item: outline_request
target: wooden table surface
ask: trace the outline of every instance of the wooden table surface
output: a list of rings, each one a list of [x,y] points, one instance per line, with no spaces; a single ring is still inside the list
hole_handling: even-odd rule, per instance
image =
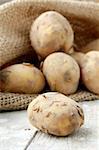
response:
[[[95,101],[85,102],[83,102],[81,104],[84,110],[85,118],[85,122],[83,126],[78,131],[67,137],[57,137],[45,134],[39,131],[35,128],[32,128],[28,120],[26,111],[19,111],[3,113],[0,114],[0,150],[99,150],[99,100]]]
[[[81,129],[77,132],[67,137],[57,137],[45,134],[39,131],[35,128],[31,128],[30,124],[29,124],[26,111],[19,111],[3,113],[0,113],[0,150],[98,150],[99,148],[99,100],[95,101],[89,102],[82,102],[81,104],[84,110],[85,118],[85,122]],[[11,0],[0,0],[0,4],[2,4],[5,2],[6,2]]]

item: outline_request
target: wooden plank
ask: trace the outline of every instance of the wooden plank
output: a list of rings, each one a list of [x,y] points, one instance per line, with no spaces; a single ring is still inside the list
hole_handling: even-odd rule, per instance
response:
[[[82,105],[84,109],[85,115],[85,123],[84,125],[79,131],[72,135],[64,138],[59,138],[49,135],[40,132],[36,132],[36,130],[34,127],[32,131],[27,129],[31,128],[29,126],[29,124],[27,118],[26,111],[13,112],[7,113],[1,113],[0,116],[0,150],[94,150],[98,150],[99,144],[99,101],[95,101],[93,102],[83,102]],[[12,1],[10,0],[0,0],[0,4],[2,4],[8,1]]]
[[[12,0],[0,0],[0,4],[2,4],[10,1]]]
[[[34,127],[31,132],[29,124],[27,117],[27,115],[26,111],[15,111],[17,112],[1,113],[0,114],[0,150],[21,150],[25,149],[25,148],[29,143],[29,142],[33,137],[34,133],[35,135],[36,130]]]
[[[99,149],[99,101],[95,101],[91,102],[85,102],[81,103],[82,106],[84,110],[85,116],[85,123],[79,131],[67,137],[62,138],[59,138],[49,135],[39,132],[37,134],[30,145],[27,150],[94,150],[92,149],[97,150]]]

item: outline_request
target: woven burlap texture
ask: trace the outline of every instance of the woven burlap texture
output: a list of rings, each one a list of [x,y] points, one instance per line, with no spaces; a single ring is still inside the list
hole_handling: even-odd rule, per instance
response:
[[[0,93],[0,112],[4,111],[8,111],[19,110],[27,109],[28,106],[31,101],[35,99],[38,95],[34,94],[17,94],[11,93],[13,94],[9,93]],[[79,91],[75,94],[74,94],[67,96],[78,102],[86,101],[90,101],[99,99],[99,95],[92,94],[91,92],[85,91]]]
[[[93,2],[80,1],[62,0],[16,0],[9,3],[0,6],[0,65],[1,67],[7,63],[11,62],[14,59],[29,52],[32,48],[30,43],[29,32],[34,19],[42,13],[49,10],[53,10],[57,11],[66,17],[70,22],[74,31],[75,37],[75,43],[79,49],[91,41],[95,40],[95,39],[99,38],[99,3]],[[29,102],[34,99],[35,95],[16,94],[6,93],[0,93],[0,110],[13,110],[26,109]],[[81,91],[83,92],[78,92],[74,95],[71,95],[72,98],[77,101],[99,99],[99,96],[85,91]]]

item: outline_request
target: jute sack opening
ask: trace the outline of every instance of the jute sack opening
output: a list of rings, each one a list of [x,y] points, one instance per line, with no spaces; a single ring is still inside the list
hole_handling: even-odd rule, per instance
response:
[[[74,31],[75,35],[75,45],[76,43],[78,49],[82,48],[83,46],[92,41],[98,38],[99,38],[99,3],[95,2],[80,1],[56,0],[16,0],[9,3],[0,6],[0,67],[1,67],[10,62],[14,59],[27,53],[32,50],[29,37],[29,33],[31,25],[32,24],[34,19],[42,13],[49,10],[53,10],[57,11],[67,18],[70,22]],[[13,110],[26,109],[28,105],[29,102],[33,100],[33,98],[37,95],[18,94],[4,93],[0,93],[0,111],[5,110]],[[76,94],[70,95],[74,100],[79,101],[90,100],[99,99],[99,96],[86,91],[78,91]]]

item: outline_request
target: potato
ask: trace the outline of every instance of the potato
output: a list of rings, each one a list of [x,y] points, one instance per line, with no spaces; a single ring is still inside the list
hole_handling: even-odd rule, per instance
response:
[[[80,128],[80,127],[84,122],[84,116],[82,108],[80,107],[78,103],[62,94],[55,92],[50,92],[40,95],[29,104],[28,111],[28,117],[31,124],[42,131],[46,133],[49,133],[58,136],[65,136],[70,134],[76,130]]]
[[[51,90],[54,91],[55,91],[65,94],[71,94],[75,92],[76,92],[76,91],[78,87],[80,76],[80,70],[78,65],[74,59],[70,56],[64,53],[60,52],[55,52],[57,53],[50,54],[45,60],[43,64],[43,74],[44,74],[49,85]]]
[[[32,26],[31,29],[30,35],[31,43],[33,47],[39,56],[41,56],[41,58],[44,58],[50,54],[56,51],[64,50],[67,53],[72,46],[73,46],[73,42],[74,38],[73,31],[67,19],[57,12],[53,11],[48,11],[42,14],[34,21]]]
[[[74,51],[74,52],[70,54],[75,60],[77,62],[80,67],[82,63],[82,60],[85,54],[81,52],[78,52]]]
[[[84,53],[90,52],[88,51],[93,51],[94,50],[99,51],[99,39],[97,39],[93,41],[87,44],[87,45],[80,50]]]
[[[95,51],[90,51],[92,52],[88,52],[84,57],[82,63],[81,69],[82,79],[84,84],[87,88],[89,90],[94,93],[99,94],[99,52]]]
[[[45,85],[45,79],[41,71],[32,65],[28,63],[24,63],[22,64],[17,64],[10,66],[6,68],[1,71],[0,71],[1,87],[1,91],[6,92],[23,93],[38,93],[42,91]]]

